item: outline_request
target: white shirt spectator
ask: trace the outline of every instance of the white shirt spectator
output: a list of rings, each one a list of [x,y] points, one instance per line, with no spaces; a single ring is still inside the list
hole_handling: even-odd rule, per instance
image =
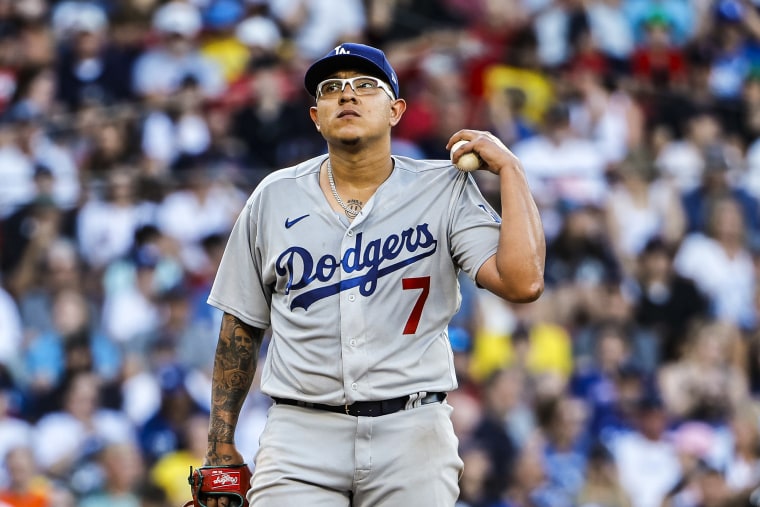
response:
[[[532,190],[537,199],[553,201],[564,198],[577,202],[599,204],[606,194],[607,184],[604,177],[605,169],[605,159],[592,141],[580,138],[567,138],[557,143],[543,136],[533,136],[514,145],[513,151],[521,160]]]
[[[275,17],[287,25],[295,25],[295,39],[299,54],[305,58],[310,60],[318,58],[330,51],[340,40],[354,38],[362,34],[366,24],[366,17],[363,3],[359,0],[272,0],[269,5]],[[294,20],[299,20],[301,15],[304,19],[299,23]]]
[[[671,211],[679,198],[668,184],[662,181],[654,181],[649,185],[647,202],[645,206],[636,203],[631,194],[623,187],[618,186],[611,191],[607,200],[607,209],[611,214],[617,237],[617,245],[624,254],[632,258],[636,257],[650,239],[659,236],[665,236],[665,225],[671,217]]]
[[[154,111],[148,115],[143,125],[142,142],[142,150],[148,158],[159,161],[165,164],[170,164],[181,154],[197,155],[203,153],[210,145],[211,137],[207,123],[203,117],[193,114],[184,115],[173,122],[165,112]]]
[[[0,285],[0,363],[8,365],[12,365],[14,360],[18,358],[23,337],[22,323],[18,307],[15,302],[7,292]]]
[[[134,238],[135,230],[146,222],[149,215],[139,205],[129,206],[117,206],[107,202],[93,200],[86,203],[80,211],[77,220],[77,238],[81,254],[85,261],[92,267],[102,268],[114,260],[126,254],[132,245]]]
[[[107,296],[104,302],[103,313],[103,325],[107,335],[116,342],[126,347],[135,346],[140,347],[143,343],[135,343],[135,340],[139,340],[155,331],[160,323],[160,316],[158,308],[146,295],[135,287],[130,287]]]
[[[614,58],[625,59],[631,55],[635,47],[635,39],[633,29],[622,9],[622,0],[595,0],[587,9],[592,38],[601,51]]]
[[[620,162],[628,153],[632,126],[629,116],[636,112],[636,107],[631,97],[623,92],[606,92],[600,84],[592,87],[587,93],[586,99],[571,111],[571,121],[575,131],[595,144],[608,165]]]
[[[0,472],[4,472],[5,458],[8,452],[14,448],[22,446],[28,446],[32,444],[32,426],[26,421],[8,415],[11,391],[0,386]],[[4,481],[0,477],[0,487],[4,486]],[[7,477],[4,473],[2,477]]]
[[[136,442],[134,427],[123,413],[110,410],[100,410],[93,416],[91,429],[81,421],[66,412],[56,412],[46,415],[37,423],[33,440],[36,459],[43,468],[51,467],[59,461],[69,455],[76,455],[89,449],[87,440],[92,439],[105,443]]]
[[[746,250],[730,257],[719,242],[701,233],[695,233],[687,236],[681,245],[674,260],[674,267],[679,274],[694,280],[698,287],[709,297],[715,316],[738,325],[748,325],[754,322],[754,313],[755,275],[753,260]]]
[[[616,463],[621,484],[631,500],[633,507],[660,507],[662,501],[666,494],[676,483],[680,476],[680,466],[675,446],[670,442],[664,439],[654,441],[646,438],[638,432],[627,432],[619,435],[609,444]]]
[[[556,5],[549,8],[538,15],[534,22],[534,27],[538,43],[538,55],[541,63],[549,67],[555,67],[565,63],[570,55],[568,42],[569,16],[562,6]]]
[[[135,92],[141,95],[148,95],[152,94],[167,95],[177,91],[185,77],[192,76],[197,79],[206,97],[213,98],[220,96],[226,87],[221,70],[214,61],[195,51],[184,55],[174,56],[160,47],[142,54],[137,60],[133,73],[133,84]]]
[[[698,149],[693,143],[686,141],[676,141],[670,143],[665,146],[657,157],[655,162],[657,167],[662,171],[664,175],[673,181],[680,191],[686,192],[695,188],[700,184],[704,166],[704,160]]]
[[[752,193],[755,197],[760,199],[760,137],[750,144],[747,150],[746,155],[747,170],[744,176],[744,180],[743,184],[748,191]]]
[[[226,234],[231,228],[245,202],[246,196],[236,188],[217,185],[208,181],[198,186],[196,191],[184,190],[173,192],[165,198],[158,211],[158,224],[162,232],[180,242],[183,247],[181,254],[183,264],[190,270],[201,270],[207,260],[198,243],[206,236],[217,233]]]
[[[62,467],[66,467],[105,445],[112,443],[136,443],[136,429],[124,413],[102,408],[99,403],[99,382],[95,374],[79,373],[72,381],[63,397],[63,410],[49,413],[41,418],[35,426],[32,444],[37,462],[45,471]]]
[[[54,178],[53,197],[58,205],[65,209],[69,209],[76,204],[80,194],[80,186],[77,167],[70,153],[65,149],[59,146],[40,133],[34,141],[31,156],[27,155],[14,144],[9,144],[0,148],[0,213],[0,217],[4,217],[16,210],[19,206],[29,202],[35,195],[34,177],[35,161],[43,164],[51,170]]]

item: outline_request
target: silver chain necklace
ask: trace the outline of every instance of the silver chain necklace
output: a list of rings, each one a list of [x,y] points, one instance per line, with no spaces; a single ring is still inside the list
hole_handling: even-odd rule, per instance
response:
[[[330,161],[328,158],[327,167],[327,174],[330,187],[333,195],[335,199],[344,211],[349,218],[353,220],[359,214],[361,210],[360,206],[357,207],[360,209],[355,209],[348,206],[344,202],[338,194],[334,180],[333,174]]]

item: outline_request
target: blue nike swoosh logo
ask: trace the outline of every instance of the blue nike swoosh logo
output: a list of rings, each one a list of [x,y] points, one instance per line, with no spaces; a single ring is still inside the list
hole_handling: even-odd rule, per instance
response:
[[[290,228],[297,223],[305,218],[309,216],[309,214],[306,214],[291,220],[288,218],[286,218],[285,225],[286,228]]]

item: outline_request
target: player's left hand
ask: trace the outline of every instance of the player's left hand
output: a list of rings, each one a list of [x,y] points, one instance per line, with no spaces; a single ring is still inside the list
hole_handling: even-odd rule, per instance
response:
[[[251,472],[248,466],[244,463],[239,465],[229,465],[203,466],[191,471],[188,480],[190,484],[193,501],[187,503],[186,507],[190,505],[197,507],[248,507],[246,494],[250,486]]]
[[[450,150],[455,143],[461,140],[465,140],[469,142],[456,150],[461,154],[473,152],[482,160],[479,169],[486,170],[498,175],[503,168],[508,167],[520,166],[518,158],[496,136],[489,132],[476,130],[462,129],[452,135],[447,144],[445,149]]]

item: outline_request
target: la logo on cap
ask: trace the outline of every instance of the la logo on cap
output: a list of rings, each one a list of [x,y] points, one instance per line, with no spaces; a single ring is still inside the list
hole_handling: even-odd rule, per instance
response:
[[[350,51],[349,51],[342,47],[342,44],[341,46],[337,46],[334,50],[336,55],[343,54],[350,54]]]

